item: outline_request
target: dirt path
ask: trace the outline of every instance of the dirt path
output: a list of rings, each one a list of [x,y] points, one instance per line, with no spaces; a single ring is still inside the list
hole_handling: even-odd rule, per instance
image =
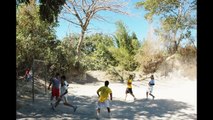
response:
[[[137,119],[144,120],[168,120],[172,119],[177,120],[197,120],[196,98],[197,100],[196,91],[196,81],[189,80],[184,78],[177,77],[176,79],[172,79],[170,77],[157,79],[153,94],[157,97],[155,100],[150,99],[146,100],[145,95],[148,80],[140,81],[133,81],[133,91],[137,99],[135,102],[132,97],[128,94],[126,102],[124,99],[125,95],[125,91],[126,85],[123,83],[114,82],[110,82],[109,86],[113,92],[113,100],[111,103],[112,119],[127,120]],[[92,82],[94,83],[84,84],[80,84],[74,83],[70,84],[69,91],[69,96],[68,100],[79,107],[75,113],[74,113],[72,108],[67,107],[60,103],[55,112],[50,108],[48,95],[42,95],[36,98],[35,103],[32,103],[32,101],[25,101],[25,106],[17,110],[17,119],[27,119],[31,120],[36,119],[59,119],[57,120],[66,119],[81,120],[96,119],[95,109],[95,105],[97,98],[96,91],[100,86],[104,85],[103,81]],[[101,119],[107,119],[106,108],[101,111]]]

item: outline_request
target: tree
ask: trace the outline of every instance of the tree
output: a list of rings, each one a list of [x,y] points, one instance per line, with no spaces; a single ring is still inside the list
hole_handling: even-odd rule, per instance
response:
[[[16,19],[17,23],[16,28],[16,57],[18,69],[22,69],[25,67],[30,67],[32,64],[33,58],[38,59],[44,59],[47,54],[50,49],[51,52],[54,47],[55,43],[55,38],[56,38],[54,29],[53,29],[56,24],[54,23],[48,23],[39,19],[39,13],[38,15],[39,7],[35,4],[36,3],[32,1],[27,5],[23,4],[18,6],[17,9]]]
[[[117,29],[114,37],[116,41],[118,49],[119,48],[123,48],[127,50],[129,52],[127,53],[132,53],[133,48],[132,43],[132,38],[135,38],[133,37],[138,38],[135,36],[129,36],[127,29],[127,28],[122,21],[117,21],[116,23]]]
[[[114,38],[115,38],[115,42],[117,47],[116,48],[112,48],[110,49],[113,54],[113,55],[117,61],[118,61],[120,66],[124,68],[126,70],[135,70],[137,64],[134,60],[134,56],[136,52],[140,45],[139,46],[139,41],[137,39],[136,35],[133,33],[131,37],[128,33],[128,32],[127,28],[122,21],[118,21],[117,23],[116,21],[117,28]]]
[[[191,37],[191,31],[196,29],[196,4],[197,4],[196,0],[162,0],[164,1],[158,0],[147,0],[145,1],[137,2],[136,7],[143,7],[147,12],[145,16],[145,18],[151,22],[153,21],[153,17],[155,16],[159,16],[161,21],[161,25],[162,25],[160,29],[163,29],[164,33],[171,33],[169,34],[165,35],[168,37],[168,35],[170,36],[171,40],[172,43],[173,41],[173,53],[177,51],[180,44],[182,40],[186,39]]]
[[[130,37],[132,40],[131,42],[133,49],[132,51],[134,55],[135,55],[138,50],[140,47],[140,43],[134,31]]]
[[[117,63],[112,55],[112,54],[109,50],[109,48],[114,47],[113,40],[113,38],[107,35],[102,34],[98,33],[88,36],[85,37],[85,41],[82,46],[83,59],[82,62],[88,69],[93,70],[105,70],[111,65],[113,66]]]
[[[145,39],[142,44],[140,49],[138,50],[136,55],[135,56],[135,61],[139,62],[140,68],[145,74],[153,73],[157,70],[159,66],[163,61],[164,57],[163,52],[161,49],[157,49],[155,48],[156,44],[155,41],[151,41],[150,39]]]
[[[80,37],[78,43],[76,51],[77,55],[77,60],[79,60],[81,47],[83,42],[85,33],[87,30],[90,23],[92,19],[103,20],[104,18],[98,14],[101,11],[109,11],[117,13],[127,14],[124,9],[127,4],[128,3],[122,0],[73,0],[71,1],[67,1],[67,2],[64,6],[64,8],[62,12],[61,18],[80,27],[81,29]],[[73,17],[69,18],[65,15],[73,15],[71,16]]]
[[[58,18],[58,16],[60,13],[62,9],[64,4],[65,4],[66,0],[39,0],[39,11],[40,19],[44,21],[48,21],[46,22],[51,23],[57,22]],[[34,0],[16,0],[16,5],[18,6],[22,3],[28,4],[32,1],[36,1]]]

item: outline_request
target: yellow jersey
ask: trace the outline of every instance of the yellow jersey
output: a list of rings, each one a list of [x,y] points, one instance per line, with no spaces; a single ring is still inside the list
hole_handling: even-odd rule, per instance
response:
[[[129,79],[127,82],[127,88],[132,88],[132,79]]]
[[[99,100],[101,102],[103,102],[108,99],[109,94],[112,93],[111,89],[109,87],[103,86],[104,87],[100,87],[97,91],[99,93],[100,91],[100,95]]]

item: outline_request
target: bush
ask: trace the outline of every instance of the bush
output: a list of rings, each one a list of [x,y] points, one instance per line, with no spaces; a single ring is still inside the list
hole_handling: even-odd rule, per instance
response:
[[[180,56],[182,61],[186,63],[188,63],[192,61],[192,60],[196,58],[196,53],[197,53],[195,48],[193,46],[189,45],[184,47],[179,48],[178,53]]]

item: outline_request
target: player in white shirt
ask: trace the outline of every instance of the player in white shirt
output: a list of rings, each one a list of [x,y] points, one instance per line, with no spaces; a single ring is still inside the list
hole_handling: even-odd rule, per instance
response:
[[[148,84],[148,88],[146,93],[146,97],[148,100],[148,95],[152,96],[154,100],[155,96],[152,94],[153,90],[153,86],[155,85],[154,76],[152,74],[150,78],[151,78],[151,79]]]
[[[74,106],[68,103],[67,95],[68,91],[68,87],[69,85],[66,80],[66,78],[67,77],[63,76],[61,78],[61,94],[58,100],[52,107],[54,109],[55,111],[55,109],[62,99],[64,103],[64,105],[65,105],[73,108],[75,113],[75,110],[76,112],[77,106]]]

